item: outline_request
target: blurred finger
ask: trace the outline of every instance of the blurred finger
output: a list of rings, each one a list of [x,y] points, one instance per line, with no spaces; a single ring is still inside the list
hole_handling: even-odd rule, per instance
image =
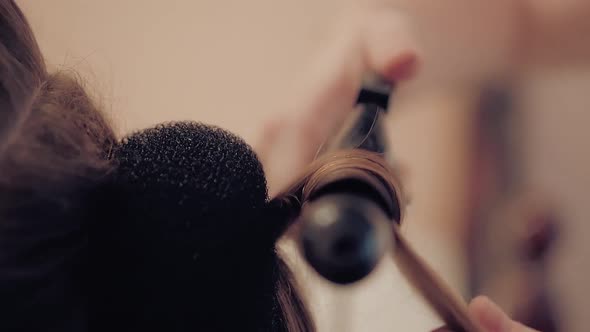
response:
[[[417,67],[417,57],[408,23],[394,10],[387,8],[362,10],[349,15],[344,15],[343,22],[337,25],[343,27],[332,41],[332,45],[326,48],[311,67],[308,74],[293,92],[293,100],[291,104],[294,123],[305,134],[306,142],[315,144],[302,144],[303,149],[309,146],[317,146],[326,139],[327,135],[340,125],[353,106],[365,74],[374,73],[390,81],[402,80],[411,76]]]

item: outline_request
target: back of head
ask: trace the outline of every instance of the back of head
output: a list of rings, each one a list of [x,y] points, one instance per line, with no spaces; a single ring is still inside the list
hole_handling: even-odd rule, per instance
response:
[[[274,250],[274,242],[282,230],[281,222],[284,218],[266,203],[266,189],[260,165],[252,152],[241,140],[221,130],[196,124],[177,124],[155,128],[130,136],[119,145],[108,122],[86,92],[81,81],[63,73],[49,74],[28,22],[13,0],[1,0],[0,5],[0,314],[0,331],[160,330],[165,331],[241,330],[262,331],[312,331],[312,323],[299,297],[289,270]]]

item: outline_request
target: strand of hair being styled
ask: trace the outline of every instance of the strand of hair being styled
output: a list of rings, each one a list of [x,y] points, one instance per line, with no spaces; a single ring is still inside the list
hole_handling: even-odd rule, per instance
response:
[[[323,183],[336,176],[362,177],[366,181],[384,184],[391,197],[403,200],[400,183],[395,175],[395,170],[387,163],[382,154],[359,149],[351,149],[326,153],[312,163],[297,180],[276,196],[274,200],[290,211],[294,221],[305,205]],[[476,332],[481,330],[477,324],[469,317],[465,303],[412,248],[401,231],[398,223],[392,221],[393,229],[393,235],[396,241],[393,256],[396,264],[406,279],[450,329],[457,331]],[[402,202],[397,202],[399,206],[403,207]],[[400,222],[404,214],[400,213]]]

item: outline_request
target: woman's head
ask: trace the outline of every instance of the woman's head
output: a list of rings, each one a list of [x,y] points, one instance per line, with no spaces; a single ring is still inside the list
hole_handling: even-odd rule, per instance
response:
[[[313,331],[313,324],[301,300],[291,273],[274,247],[276,232],[269,232],[266,241],[241,241],[227,244],[225,250],[193,262],[198,267],[184,275],[149,270],[152,266],[147,262],[173,250],[145,247],[138,266],[146,270],[133,272],[118,257],[125,257],[125,251],[141,243],[132,236],[122,240],[117,230],[131,218],[143,218],[149,222],[166,222],[165,218],[147,214],[137,205],[126,204],[134,198],[123,195],[121,180],[121,147],[108,121],[86,92],[80,78],[66,72],[49,73],[26,18],[14,2],[0,1],[0,308],[5,319],[0,326],[36,331],[35,325],[64,330],[89,324],[91,328],[107,327],[111,330],[138,327],[149,330],[159,327],[158,321],[168,323],[168,330],[206,330]],[[160,284],[143,284],[163,299],[149,298],[150,293],[134,294],[140,284],[154,276],[140,273],[157,272],[163,277]],[[263,199],[258,224],[269,223],[276,215]],[[203,230],[213,238],[232,231],[215,224]],[[159,312],[187,312],[179,316],[183,321],[160,317]],[[173,301],[176,294],[191,301]],[[111,248],[103,252],[96,248]],[[124,319],[125,327],[117,319]],[[263,248],[258,242],[267,243]]]

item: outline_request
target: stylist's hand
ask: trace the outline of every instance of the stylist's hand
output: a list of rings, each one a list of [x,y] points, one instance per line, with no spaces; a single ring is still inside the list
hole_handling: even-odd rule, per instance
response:
[[[510,319],[507,314],[502,311],[498,306],[485,297],[477,297],[470,303],[469,308],[470,313],[474,319],[478,322],[483,329],[483,332],[539,332]],[[445,328],[434,330],[433,332],[453,332]]]
[[[356,8],[345,14],[335,27],[334,32],[311,66],[297,83],[295,91],[289,91],[290,100],[285,100],[284,108],[286,116],[267,125],[256,150],[264,166],[269,186],[271,198],[297,177],[304,167],[312,161],[320,145],[334,129],[338,127],[352,109],[358,94],[363,75],[370,72],[376,73],[388,80],[398,81],[410,78],[417,68],[417,56],[407,24],[399,13],[388,7]]]

